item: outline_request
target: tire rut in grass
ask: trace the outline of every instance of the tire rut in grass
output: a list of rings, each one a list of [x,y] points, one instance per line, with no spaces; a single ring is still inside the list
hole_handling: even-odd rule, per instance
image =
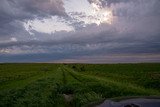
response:
[[[64,70],[62,68],[62,72],[63,78],[62,77],[63,81],[62,79],[64,85],[65,84],[67,83],[66,74]]]
[[[91,80],[84,79],[84,77],[81,77],[80,75],[80,77],[74,73],[72,69],[67,68],[63,68],[67,70],[66,71],[68,75],[69,76],[70,76],[79,84],[77,88],[76,89],[75,97],[74,102],[81,105],[81,106],[84,105],[85,105],[91,102],[100,100],[101,98],[102,100],[102,96],[100,94],[96,93],[89,87],[89,83],[93,81]]]
[[[86,86],[93,90],[94,92],[99,93],[98,90],[99,90],[103,91],[102,96],[105,92],[106,94],[105,96],[107,97],[106,95],[109,94],[108,98],[113,97],[123,96],[130,95],[128,96],[137,95],[154,95],[156,92],[153,91],[155,90],[145,89],[142,87],[138,87],[131,84],[127,85],[129,84],[120,83],[122,82],[117,82],[113,80],[114,81],[106,79],[105,79],[90,75],[84,75],[78,72],[72,70],[70,71],[69,71],[71,75],[77,79],[77,80],[81,80],[85,81]],[[84,79],[79,79],[79,78],[83,78]],[[89,82],[90,80],[92,82]],[[108,93],[106,93],[107,91]],[[88,80],[89,78],[89,81]]]
[[[0,106],[3,107],[8,106],[12,107],[21,106],[52,106],[63,105],[63,101],[62,97],[59,93],[59,84],[61,84],[59,72],[52,76],[48,78],[40,79],[28,85],[23,88],[19,89],[14,89],[4,92],[1,91],[0,96],[1,101],[0,102]],[[59,103],[60,102],[62,103]],[[50,105],[51,104],[53,105]]]

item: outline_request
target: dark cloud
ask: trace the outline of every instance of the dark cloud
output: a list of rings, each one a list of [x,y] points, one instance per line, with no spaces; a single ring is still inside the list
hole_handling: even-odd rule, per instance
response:
[[[17,0],[1,0],[0,3],[0,10],[1,14],[0,17],[2,21],[2,19],[11,20],[21,20],[28,19],[36,17],[36,18],[39,17],[43,17],[43,18],[47,16],[54,15],[66,15],[65,10],[63,6],[63,2],[60,0],[19,0],[21,1]],[[4,21],[5,23],[5,20]]]
[[[18,57],[18,55],[14,55],[16,50],[20,50],[23,51],[18,53],[19,55],[24,57],[28,59],[25,59],[21,60],[21,58],[20,57],[19,61],[23,61],[23,60],[28,61],[45,61],[50,60],[48,57],[42,57],[49,55],[51,59],[52,60],[69,59],[67,58],[78,57],[85,55],[98,55],[125,54],[146,54],[144,53],[153,54],[158,54],[160,53],[159,34],[155,35],[151,34],[154,33],[149,31],[132,33],[123,31],[124,32],[119,32],[117,29],[113,30],[113,28],[108,28],[110,27],[106,24],[98,26],[93,24],[76,32],[58,32],[51,38],[49,34],[48,36],[44,34],[41,36],[44,37],[45,35],[45,41],[41,39],[42,40],[25,41],[2,43],[0,45],[0,49],[2,49],[15,50],[15,51],[8,53],[12,55],[10,57],[6,56],[3,53],[3,60],[5,60],[5,58],[9,58],[9,60],[14,59]],[[149,33],[148,35],[142,34],[144,33]],[[61,37],[56,39],[55,40],[56,37]],[[29,59],[33,59],[34,60],[29,60]],[[31,57],[29,58],[26,57]],[[36,58],[38,57],[39,59]]]
[[[18,50],[22,50],[27,53],[28,52],[35,52],[39,53],[37,50],[40,50],[40,53],[42,52],[51,53],[69,53],[73,55],[74,57],[74,54],[79,52],[82,53],[102,54],[109,53],[109,54],[124,53],[152,53],[157,54],[155,53],[160,53],[160,48],[159,39],[160,41],[159,33],[155,34],[151,34],[154,33],[149,31],[150,30],[144,32],[140,32],[141,30],[138,32],[134,33],[132,32],[119,32],[117,29],[113,30],[113,28],[108,28],[108,24],[106,24],[98,26],[96,25],[91,25],[76,32],[68,32],[61,33],[63,32],[58,32],[51,38],[49,34],[48,36],[44,34],[41,36],[44,37],[45,35],[44,41],[43,38],[39,40],[22,41],[5,43],[1,43],[0,46],[1,49],[9,49],[16,50],[18,47]],[[23,47],[28,47],[26,48]]]
[[[159,4],[160,6],[160,1],[158,0],[151,0],[153,1],[145,0],[134,0],[136,1],[129,2],[125,2],[113,4],[112,3],[111,7],[114,13],[114,15],[122,17],[128,17],[133,18],[131,17],[135,18],[134,17],[140,18],[151,17],[149,16],[153,17],[160,16],[160,9]]]
[[[13,5],[18,6],[25,12],[27,12],[34,15],[45,17],[47,15],[65,15],[65,10],[63,6],[63,1],[61,0],[20,0],[22,1],[9,0],[13,2]]]
[[[112,25],[106,24],[102,24],[98,26],[95,24],[86,24],[75,19],[70,17],[65,17],[66,23],[74,26],[77,30],[69,32],[65,31],[56,32],[53,34],[48,34],[42,33],[35,31],[31,31],[35,34],[33,36],[28,33],[22,26],[21,21],[30,19],[35,18],[40,18],[47,17],[50,15],[65,15],[65,11],[63,7],[63,2],[59,0],[55,0],[50,4],[49,0],[23,0],[19,1],[9,0],[1,0],[0,7],[0,13],[4,13],[0,15],[0,62],[12,62],[10,61],[24,62],[53,61],[53,60],[60,61],[64,61],[64,59],[73,59],[80,58],[84,56],[103,56],[107,55],[113,58],[109,59],[109,57],[100,57],[101,61],[106,62],[105,58],[110,61],[114,60],[113,54],[119,54],[119,61],[123,60],[122,56],[127,54],[129,56],[124,60],[133,60],[131,56],[136,55],[146,55],[147,60],[147,54],[154,55],[159,55],[160,53],[160,2],[159,0],[105,0],[100,0],[102,6],[108,6],[113,10],[114,14],[114,21]],[[19,41],[9,41],[3,42],[1,38],[5,35],[13,34],[15,31],[14,35],[20,39]],[[159,56],[154,57],[150,56],[147,61],[152,61],[154,62],[156,58],[159,58]],[[98,59],[94,60],[91,59],[95,57],[86,57],[87,61],[94,61],[101,62]],[[86,17],[81,13],[70,13],[75,14],[81,17]],[[95,2],[98,0],[89,0],[91,4],[91,2]],[[138,61],[145,61],[144,57]],[[142,57],[136,57],[135,62],[140,58]],[[82,27],[84,25],[87,27]]]
[[[55,15],[62,16],[66,15],[65,10],[63,6],[63,2],[60,0],[1,0],[0,3],[0,37],[3,36],[7,36],[17,31],[18,31],[22,30],[23,26],[21,22],[20,24],[20,21],[24,21],[22,22],[36,18],[41,18],[48,17],[52,15],[54,16]],[[19,28],[16,27],[19,26]]]

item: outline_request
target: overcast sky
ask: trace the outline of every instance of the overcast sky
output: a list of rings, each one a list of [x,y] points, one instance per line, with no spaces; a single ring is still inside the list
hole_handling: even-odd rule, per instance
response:
[[[0,0],[0,62],[66,62],[89,63],[109,63],[142,62],[160,62],[160,0]]]

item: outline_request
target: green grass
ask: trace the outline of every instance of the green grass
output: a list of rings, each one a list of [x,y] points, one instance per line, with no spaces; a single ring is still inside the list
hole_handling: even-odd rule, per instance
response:
[[[160,64],[153,63],[151,64],[92,64],[34,64],[0,64],[0,107],[7,107],[5,106],[18,107],[27,106],[32,107],[36,106],[45,107],[77,107],[86,106],[93,102],[97,102],[102,101],[105,99],[126,97],[139,96],[160,96]],[[67,95],[73,98],[69,102],[65,99],[64,95]]]

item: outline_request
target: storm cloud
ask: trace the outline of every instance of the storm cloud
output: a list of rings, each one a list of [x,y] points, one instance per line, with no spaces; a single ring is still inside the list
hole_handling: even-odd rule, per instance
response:
[[[104,23],[98,25],[95,23],[84,23],[86,22],[75,18],[78,17],[88,17],[86,13],[82,13],[76,12],[76,16],[77,17],[72,18],[73,13],[71,14],[67,13],[63,1],[59,0],[20,0],[22,1],[14,0],[1,0],[0,3],[0,62],[44,62],[53,62],[60,61],[58,62],[68,61],[93,62],[97,63],[114,62],[133,62],[129,58],[134,58],[134,62],[141,62],[145,61],[158,62],[156,59],[160,58],[159,54],[160,54],[160,0],[88,0],[88,3],[98,3],[105,9],[110,9],[113,13],[113,20],[112,24]],[[53,17],[55,16],[64,20],[63,23],[73,27],[75,29],[72,31],[56,31],[53,33],[43,33],[35,30],[31,28],[30,32],[25,29],[24,25],[27,21],[37,19],[41,20],[49,17]],[[13,40],[14,37],[18,40]],[[129,57],[124,57],[125,54]],[[145,54],[147,56],[144,58]],[[118,60],[114,59],[114,55],[116,59]]]
[[[18,31],[23,30],[23,26],[21,22],[22,22],[36,18],[40,18],[42,19],[45,17],[50,17],[53,15],[59,15],[61,16],[66,15],[65,12],[65,10],[63,6],[63,2],[60,0],[19,0],[21,1],[15,0],[1,0],[0,3],[0,37],[4,35],[6,36]]]

